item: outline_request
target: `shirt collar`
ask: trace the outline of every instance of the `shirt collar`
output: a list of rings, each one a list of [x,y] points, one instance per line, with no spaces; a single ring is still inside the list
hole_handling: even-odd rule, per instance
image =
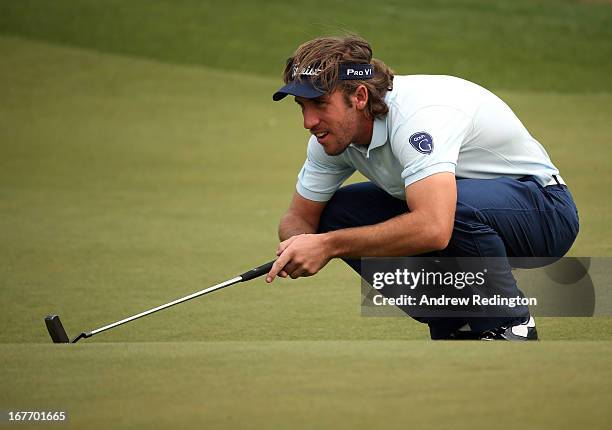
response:
[[[383,118],[378,118],[374,120],[372,136],[370,144],[366,147],[360,145],[356,145],[351,142],[350,146],[358,150],[366,155],[366,158],[369,158],[370,152],[374,149],[383,145],[387,142],[388,133],[387,131],[386,116]]]

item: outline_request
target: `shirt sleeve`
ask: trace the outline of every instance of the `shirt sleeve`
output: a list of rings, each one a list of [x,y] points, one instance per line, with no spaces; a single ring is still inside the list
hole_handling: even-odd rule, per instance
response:
[[[330,200],[333,195],[342,184],[356,169],[345,161],[343,155],[333,156],[328,156],[320,145],[313,136],[308,143],[307,158],[298,176],[296,191],[303,197],[310,200],[324,202]]]
[[[403,166],[402,177],[406,186],[437,173],[449,172],[454,174],[460,148],[473,128],[473,121],[472,117],[457,109],[447,106],[431,106],[421,109],[408,118],[401,121],[393,131],[390,139],[393,153]]]

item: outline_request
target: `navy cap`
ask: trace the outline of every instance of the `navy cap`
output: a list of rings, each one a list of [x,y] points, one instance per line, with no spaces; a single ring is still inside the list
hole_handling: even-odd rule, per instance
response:
[[[289,94],[309,99],[319,97],[325,94],[325,92],[315,87],[310,79],[306,79],[302,78],[301,81],[295,80],[290,82],[281,88],[273,94],[273,100],[277,101],[281,100]]]
[[[294,77],[299,73],[301,80],[295,79],[285,85],[273,94],[273,100],[277,101],[281,100],[288,95],[292,95],[307,98],[315,98],[324,95],[325,91],[316,87],[313,83],[313,78],[317,76],[321,70],[311,66],[299,69],[294,65],[292,77]],[[340,64],[338,76],[340,80],[364,80],[373,78],[373,66],[370,64],[355,64],[346,63]]]

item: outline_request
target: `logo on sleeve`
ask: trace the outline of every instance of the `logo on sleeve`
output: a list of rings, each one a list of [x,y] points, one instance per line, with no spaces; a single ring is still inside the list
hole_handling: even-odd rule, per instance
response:
[[[428,155],[432,153],[433,149],[433,139],[431,135],[425,132],[418,132],[409,137],[409,141],[412,146],[420,153]]]

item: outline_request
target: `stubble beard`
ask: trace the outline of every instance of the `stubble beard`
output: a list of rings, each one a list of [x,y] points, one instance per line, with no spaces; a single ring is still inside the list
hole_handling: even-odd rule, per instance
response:
[[[346,151],[346,150],[353,141],[354,137],[350,134],[350,130],[355,129],[355,119],[348,114],[344,121],[343,132],[341,136],[333,132],[334,137],[336,137],[336,141],[334,145],[333,144],[334,150],[329,150],[332,148],[323,147],[326,154],[332,156],[336,156],[341,154]]]

